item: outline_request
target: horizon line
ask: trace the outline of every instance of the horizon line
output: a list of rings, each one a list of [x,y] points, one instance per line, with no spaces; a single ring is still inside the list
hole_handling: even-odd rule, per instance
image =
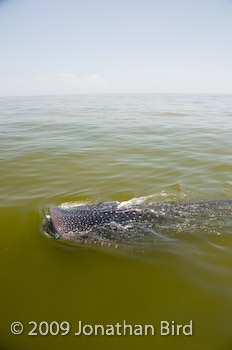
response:
[[[44,94],[35,94],[15,95],[0,95],[0,98],[29,97],[40,97],[59,96],[66,96],[87,95],[146,95],[176,95],[232,95],[232,92],[98,92],[88,93],[82,92],[84,93],[78,92],[80,93],[72,93]]]

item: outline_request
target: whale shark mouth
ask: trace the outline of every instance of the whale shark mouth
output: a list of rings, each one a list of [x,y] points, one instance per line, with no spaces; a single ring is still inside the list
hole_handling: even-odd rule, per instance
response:
[[[52,231],[56,234],[54,235],[58,235],[58,237],[55,238],[58,238],[59,237],[59,229],[60,225],[59,214],[59,209],[56,207],[51,207],[50,210],[50,218],[52,229]]]
[[[42,230],[44,234],[52,238],[56,239],[60,238],[60,234],[58,232],[58,217],[56,216],[54,211],[51,212],[52,207],[49,212],[48,214],[47,212],[42,223]]]

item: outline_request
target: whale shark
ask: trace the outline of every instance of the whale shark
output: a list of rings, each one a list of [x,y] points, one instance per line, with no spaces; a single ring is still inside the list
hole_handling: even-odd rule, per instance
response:
[[[43,223],[43,231],[50,237],[75,243],[86,244],[91,244],[109,246],[116,246],[120,243],[135,244],[139,244],[142,242],[151,242],[160,239],[174,239],[185,234],[198,234],[207,233],[220,234],[220,230],[230,230],[232,223],[232,199],[224,200],[188,201],[177,201],[161,202],[146,204],[136,204],[126,206],[119,202],[104,202],[96,204],[86,204],[65,208],[53,205],[45,216]]]

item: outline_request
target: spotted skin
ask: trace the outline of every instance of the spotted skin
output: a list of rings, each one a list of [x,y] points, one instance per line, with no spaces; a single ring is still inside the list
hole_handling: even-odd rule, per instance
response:
[[[50,208],[50,213],[44,221],[44,230],[52,237],[78,243],[93,244],[108,246],[112,245],[116,246],[121,243],[140,244],[145,242],[149,243],[158,239],[172,239],[180,236],[186,234],[218,233],[218,228],[222,229],[230,232],[232,224],[232,199],[224,200],[185,202],[173,202],[159,203],[144,205],[134,205],[126,207],[117,202],[108,202],[90,205],[84,205],[71,208],[53,207]]]

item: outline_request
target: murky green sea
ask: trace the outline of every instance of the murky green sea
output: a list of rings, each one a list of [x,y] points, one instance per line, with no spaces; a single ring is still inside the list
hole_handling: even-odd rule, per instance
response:
[[[46,209],[53,205],[59,205],[65,202],[80,202],[123,201],[143,197],[150,201],[225,199],[232,198],[232,95],[166,95],[152,94],[110,95],[82,95],[35,97],[0,98],[0,177],[1,181],[0,200],[1,227],[0,242],[1,283],[0,288],[0,349],[8,350],[47,349],[214,349],[232,349],[232,231],[224,230],[221,222],[215,222],[213,230],[183,235],[173,240],[159,240],[148,250],[132,251],[67,244],[47,237],[41,233],[40,226]],[[131,325],[153,324],[155,328],[155,335],[108,335],[75,336],[79,321],[93,326],[123,324],[124,320]],[[40,335],[39,324],[43,321],[70,322],[70,332],[66,335]],[[160,336],[160,321],[186,325],[193,320],[193,334],[188,336],[183,334]],[[11,324],[17,321],[24,325],[24,331],[19,335],[11,334]],[[36,336],[27,335],[33,328],[29,321],[37,322]],[[46,333],[46,324],[41,324],[42,333]]]

